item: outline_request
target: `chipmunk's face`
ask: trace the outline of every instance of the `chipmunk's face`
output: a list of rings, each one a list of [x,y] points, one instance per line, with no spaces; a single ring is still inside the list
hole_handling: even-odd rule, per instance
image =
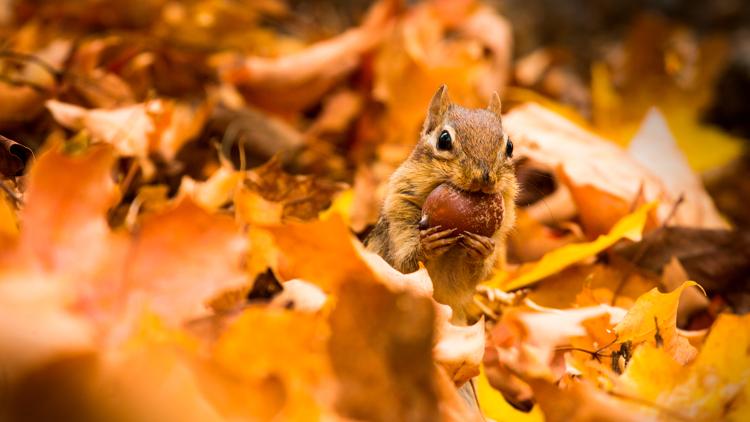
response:
[[[488,109],[467,109],[449,102],[446,91],[442,87],[433,99],[421,138],[420,153],[425,159],[433,160],[435,167],[444,175],[444,180],[463,190],[474,192],[499,193],[514,184],[514,172],[512,163],[513,143],[504,132],[502,126],[499,100],[495,94]]]

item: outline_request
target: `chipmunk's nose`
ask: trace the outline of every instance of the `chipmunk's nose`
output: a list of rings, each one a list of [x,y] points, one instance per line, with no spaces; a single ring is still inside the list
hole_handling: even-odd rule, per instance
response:
[[[483,171],[482,173],[475,176],[471,182],[470,187],[470,191],[476,192],[493,193],[495,190],[496,181],[492,174],[488,171]]]

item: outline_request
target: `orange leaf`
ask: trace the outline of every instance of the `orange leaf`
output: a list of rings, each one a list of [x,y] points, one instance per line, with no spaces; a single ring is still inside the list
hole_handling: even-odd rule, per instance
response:
[[[91,270],[110,253],[111,234],[106,218],[106,213],[117,197],[110,173],[115,158],[111,148],[104,146],[96,146],[81,156],[69,156],[57,150],[50,150],[40,155],[29,173],[29,185],[26,195],[26,205],[21,214],[23,228],[20,238],[22,252],[33,258],[43,271],[58,271]]]
[[[211,214],[186,198],[172,208],[161,213],[147,216],[133,240],[126,265],[126,279],[122,295],[141,293],[147,295],[144,299],[151,309],[173,322],[205,312],[204,304],[214,296],[224,291],[247,283],[242,263],[246,242],[232,218],[226,215]]]
[[[678,336],[676,324],[677,312],[680,297],[684,289],[693,286],[698,286],[696,282],[688,281],[669,293],[661,293],[655,288],[638,298],[623,320],[614,327],[619,342],[631,341],[635,343],[646,341],[657,344],[661,342],[670,355],[682,363],[689,361],[695,356],[695,349],[689,344],[687,340]]]

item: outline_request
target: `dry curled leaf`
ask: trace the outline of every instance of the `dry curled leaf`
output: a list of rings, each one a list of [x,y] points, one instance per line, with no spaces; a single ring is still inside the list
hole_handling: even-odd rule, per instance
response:
[[[7,178],[11,178],[22,174],[26,164],[33,155],[32,150],[22,144],[0,135],[0,174]]]
[[[247,177],[247,185],[250,190],[257,193],[265,200],[276,203],[282,208],[282,217],[287,218],[291,217],[300,220],[309,220],[317,217],[319,213],[330,206],[333,194],[344,188],[339,184],[317,179],[311,176],[292,175],[284,171],[280,159],[276,156],[263,165],[250,171]],[[248,220],[253,218],[248,215]]]

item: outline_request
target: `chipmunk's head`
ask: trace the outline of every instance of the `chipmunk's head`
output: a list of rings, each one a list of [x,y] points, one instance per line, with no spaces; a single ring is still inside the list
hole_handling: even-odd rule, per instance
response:
[[[487,109],[468,109],[451,103],[447,91],[447,87],[442,85],[431,100],[419,143],[415,149],[414,155],[417,160],[431,160],[440,182],[448,182],[460,189],[472,192],[502,193],[515,188],[515,179],[512,161],[513,144],[503,130],[501,115],[501,103],[498,95],[494,92]]]

